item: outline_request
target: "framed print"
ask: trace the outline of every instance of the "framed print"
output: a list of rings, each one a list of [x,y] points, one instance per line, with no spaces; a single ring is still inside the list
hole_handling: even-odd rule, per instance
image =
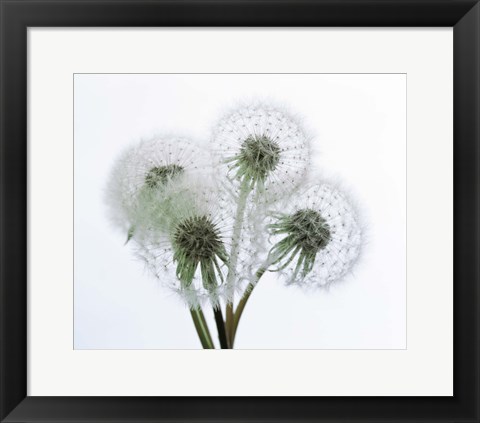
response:
[[[2,25],[1,130],[1,414],[1,422],[60,421],[435,421],[478,422],[478,226],[479,6],[476,1],[281,2],[49,1],[1,0]]]

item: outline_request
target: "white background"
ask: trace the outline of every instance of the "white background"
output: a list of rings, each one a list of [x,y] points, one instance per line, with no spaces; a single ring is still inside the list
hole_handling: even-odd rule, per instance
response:
[[[372,29],[240,29],[94,30],[35,29],[29,31],[29,323],[28,395],[199,395],[198,385],[184,382],[193,378],[202,382],[201,395],[452,395],[452,37],[451,29],[380,30]],[[76,72],[404,72],[408,74],[407,213],[407,350],[244,350],[228,351],[170,350],[73,350],[73,230],[73,102],[72,75]],[[362,194],[339,166],[344,161],[332,156],[327,170],[346,179],[361,202]],[[318,298],[341,295],[361,284],[361,278],[354,277],[333,293]],[[217,382],[226,369],[233,384],[220,386]],[[322,160],[335,153],[335,149],[321,147]],[[315,121],[313,125],[323,143],[323,128]],[[251,323],[245,319],[242,329],[246,334]],[[367,206],[369,220],[375,215]],[[157,299],[165,295],[158,287]],[[257,307],[252,300],[250,314]],[[245,341],[240,331],[239,342]]]
[[[406,348],[406,74],[321,75],[317,74],[261,75],[148,75],[76,74],[75,78],[74,105],[75,224],[74,253],[75,266],[74,343],[76,349],[201,348],[188,309],[166,289],[161,289],[141,263],[135,260],[130,246],[124,247],[126,233],[112,231],[103,199],[109,173],[120,151],[127,146],[153,134],[185,134],[206,145],[210,138],[210,129],[224,112],[240,101],[266,100],[286,107],[298,115],[312,136],[314,180],[326,177],[345,186],[364,216],[365,242],[363,255],[353,274],[327,292],[304,292],[282,286],[273,273],[267,274],[255,290],[239,328],[235,348],[283,348],[287,349],[320,348],[343,349]],[[211,310],[206,308],[205,312],[215,339],[216,330]]]

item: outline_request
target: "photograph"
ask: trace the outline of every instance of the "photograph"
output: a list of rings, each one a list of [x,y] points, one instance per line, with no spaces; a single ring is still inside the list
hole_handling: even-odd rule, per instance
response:
[[[407,76],[401,73],[304,74],[300,73],[256,74],[142,74],[78,73],[73,75],[74,127],[74,266],[73,349],[78,350],[179,350],[202,349],[289,350],[402,350],[407,348],[406,255],[407,138]]]

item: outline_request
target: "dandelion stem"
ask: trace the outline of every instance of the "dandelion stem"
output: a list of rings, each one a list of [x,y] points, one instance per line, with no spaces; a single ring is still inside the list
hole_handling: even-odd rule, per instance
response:
[[[226,333],[229,346],[230,345],[231,345],[232,340],[231,333],[233,329],[232,325],[234,320],[233,302],[233,298],[232,298],[232,302],[227,303],[226,308]],[[233,297],[233,293],[232,296]]]
[[[245,177],[241,183],[234,224],[232,239],[232,246],[229,258],[229,266],[227,278],[227,287],[232,290],[231,295],[231,301],[227,303],[226,310],[226,331],[230,346],[233,347],[234,316],[233,307],[233,296],[234,290],[232,286],[235,276],[238,259],[241,233],[248,196],[251,191],[251,180]]]
[[[221,349],[230,349],[230,348],[226,332],[225,324],[222,311],[220,307],[214,307],[213,310],[219,338],[220,345]]]
[[[234,341],[240,318],[241,318],[243,311],[255,287],[260,279],[267,270],[268,266],[262,266],[256,273],[255,282],[248,284],[242,297],[238,304],[234,314],[233,331],[232,333],[231,346],[233,348]]]
[[[190,310],[195,327],[203,348],[206,349],[215,349],[205,318],[203,312],[200,308],[191,308]]]

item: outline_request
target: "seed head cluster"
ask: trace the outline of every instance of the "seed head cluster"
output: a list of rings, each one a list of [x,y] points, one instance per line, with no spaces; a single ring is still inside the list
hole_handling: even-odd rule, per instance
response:
[[[193,260],[198,262],[203,259],[210,259],[214,257],[218,251],[222,251],[223,247],[217,230],[212,222],[205,216],[196,216],[187,219],[176,227],[173,239],[174,244],[174,248],[184,251],[185,256]]]
[[[237,167],[237,178],[241,180],[246,179],[254,183],[265,181],[270,172],[274,171],[280,160],[281,150],[277,142],[264,135],[257,136],[255,135],[249,135],[240,147],[239,154],[232,159],[232,166]]]
[[[151,168],[147,173],[145,177],[145,183],[148,188],[153,189],[164,185],[177,176],[182,174],[184,172],[184,168],[177,164],[173,163],[162,166],[156,166]]]
[[[200,264],[204,287],[208,289],[214,288],[217,283],[217,274],[223,283],[222,272],[220,268],[220,262],[227,263],[227,254],[218,229],[214,223],[206,216],[193,216],[179,223],[174,230],[172,242],[174,254],[173,258],[177,265],[177,275],[179,279],[185,287],[189,287],[193,280],[196,270]]]
[[[301,275],[305,276],[312,270],[317,252],[326,247],[331,238],[330,230],[326,221],[318,211],[310,209],[301,209],[290,215],[281,216],[276,223],[270,224],[269,228],[274,235],[286,235],[271,250],[272,264],[281,263],[283,259],[287,259],[280,269],[285,267],[298,256],[297,263],[295,272],[301,270]]]

